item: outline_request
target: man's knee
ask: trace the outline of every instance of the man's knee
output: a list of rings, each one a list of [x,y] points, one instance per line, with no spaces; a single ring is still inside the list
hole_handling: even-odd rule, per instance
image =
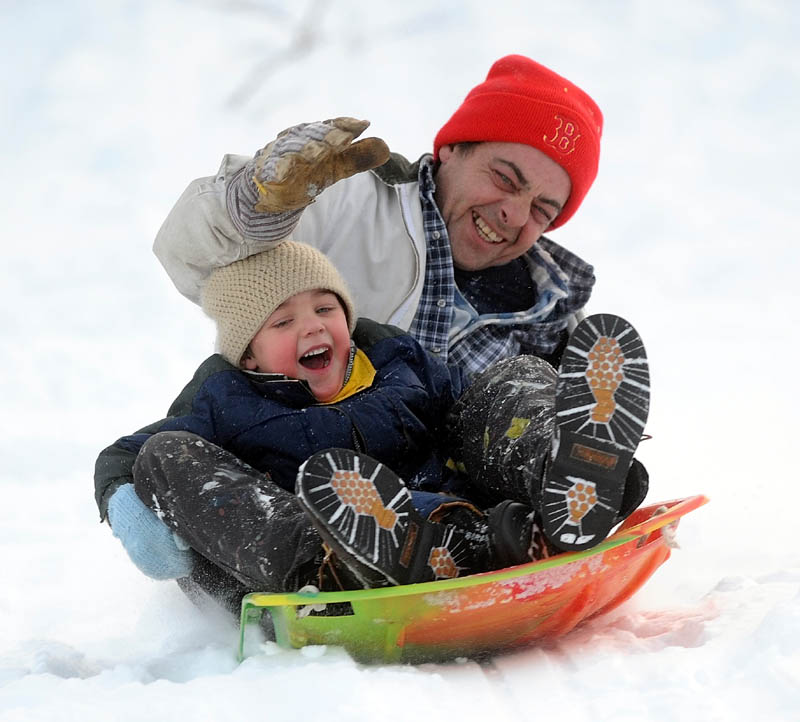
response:
[[[495,366],[488,369],[489,379],[495,383],[527,381],[527,382],[546,385],[555,383],[557,376],[556,371],[550,363],[539,357],[531,355],[520,355],[506,359]]]
[[[546,360],[530,355],[521,355],[505,359],[489,367],[474,378],[469,388],[461,400],[470,401],[474,400],[481,404],[494,403],[500,397],[524,395],[532,395],[538,398],[554,398],[557,375],[555,370]]]

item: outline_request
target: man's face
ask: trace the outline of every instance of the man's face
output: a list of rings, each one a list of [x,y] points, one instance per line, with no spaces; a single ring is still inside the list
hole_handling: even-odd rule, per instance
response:
[[[459,146],[442,146],[439,151],[440,166],[436,175],[436,200],[447,227],[455,266],[463,270],[478,270],[507,263],[528,251],[556,217],[568,199],[571,189],[570,179],[565,170],[542,152],[530,146],[516,143],[482,142],[463,149]]]
[[[246,369],[268,373],[280,373],[290,377],[307,381],[314,396],[322,403],[333,399],[342,389],[350,352],[350,338],[347,320],[342,304],[334,293],[322,290],[300,292],[289,298],[270,315],[250,343],[250,355],[243,359],[242,364]]]

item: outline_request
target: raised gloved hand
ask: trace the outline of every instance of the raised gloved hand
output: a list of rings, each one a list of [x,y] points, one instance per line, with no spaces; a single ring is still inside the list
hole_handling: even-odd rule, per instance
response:
[[[139,570],[147,576],[157,580],[176,579],[188,576],[191,572],[194,564],[194,552],[148,507],[144,504],[135,492],[133,484],[128,483],[121,486],[112,494],[108,504],[108,517],[114,536],[119,538],[128,555]]]
[[[297,125],[285,130],[273,141],[255,155],[253,179],[260,196],[254,210],[261,212],[278,213],[305,208],[316,196],[336,181],[381,165],[389,159],[389,148],[381,138],[371,137],[352,143],[369,125],[368,121],[344,117],[324,121]]]

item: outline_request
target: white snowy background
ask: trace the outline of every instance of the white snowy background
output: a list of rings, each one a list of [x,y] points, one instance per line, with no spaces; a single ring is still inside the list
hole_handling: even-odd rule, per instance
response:
[[[715,720],[800,720],[800,554],[798,544],[798,270],[800,75],[800,8],[791,0],[429,1],[279,0],[5,0],[0,3],[0,181],[2,245],[0,256],[0,720],[317,720],[428,719]],[[596,264],[599,280],[590,310],[619,313],[636,324],[648,344],[654,388],[649,440],[639,454],[651,470],[651,501],[705,492],[713,501],[684,520],[677,537],[682,546],[631,602],[557,641],[496,659],[493,666],[360,667],[336,649],[260,653],[236,665],[234,627],[202,616],[171,583],[152,582],[138,573],[95,511],[92,480],[94,458],[105,445],[160,415],[213,345],[211,324],[174,290],[149,249],[159,224],[191,178],[213,174],[224,152],[251,153],[291,123],[344,115],[368,118],[393,149],[413,158],[430,149],[434,134],[495,59],[510,52],[527,53],[588,89],[606,113],[601,174],[578,215],[552,237]]]

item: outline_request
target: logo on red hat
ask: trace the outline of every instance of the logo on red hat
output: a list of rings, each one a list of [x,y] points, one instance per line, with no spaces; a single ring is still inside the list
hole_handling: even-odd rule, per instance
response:
[[[543,137],[544,142],[562,155],[568,155],[575,151],[577,142],[582,137],[577,123],[562,116],[557,114],[553,117],[557,123],[550,138],[546,133]]]

